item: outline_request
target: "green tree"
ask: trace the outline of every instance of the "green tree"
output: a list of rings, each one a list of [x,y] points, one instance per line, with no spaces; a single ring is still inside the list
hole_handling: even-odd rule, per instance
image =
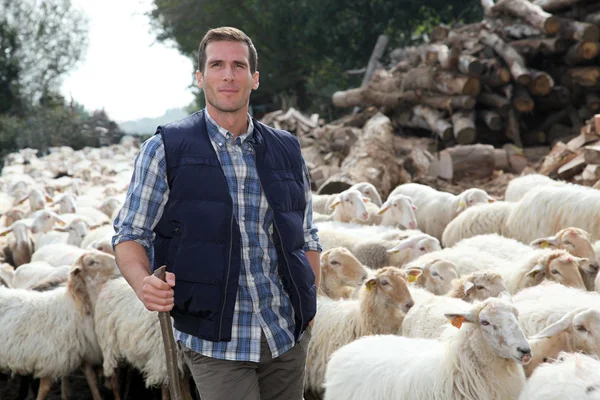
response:
[[[20,65],[16,56],[18,43],[17,42],[17,35],[15,29],[11,27],[5,19],[0,19],[0,114],[11,113],[11,114],[21,112],[19,86]]]
[[[195,59],[199,41],[208,29],[219,26],[235,26],[243,30],[252,38],[259,53],[259,70],[261,74],[261,87],[252,97],[253,104],[280,102],[282,97],[292,98],[301,109],[321,110],[330,103],[330,96],[336,90],[359,84],[361,78],[345,76],[344,70],[365,66],[379,34],[385,33],[390,37],[390,48],[414,42],[413,34],[441,22],[451,23],[458,20],[471,21],[481,17],[481,8],[478,0],[407,0],[399,1],[369,0],[325,0],[317,1],[295,0],[222,0],[218,2],[203,0],[154,0],[154,8],[150,14],[159,40],[173,43],[184,54]]]

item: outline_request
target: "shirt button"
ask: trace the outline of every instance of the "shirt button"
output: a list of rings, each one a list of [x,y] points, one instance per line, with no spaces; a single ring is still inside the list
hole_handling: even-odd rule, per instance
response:
[[[218,143],[218,146],[221,147],[222,147],[223,144],[222,143]]]
[[[243,191],[245,189],[245,185],[242,185],[241,188]]]
[[[242,221],[245,221],[245,217],[242,217]]]

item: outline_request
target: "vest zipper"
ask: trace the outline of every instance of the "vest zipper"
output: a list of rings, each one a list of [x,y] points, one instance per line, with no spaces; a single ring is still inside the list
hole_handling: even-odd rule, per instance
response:
[[[286,251],[283,247],[283,241],[281,236],[280,231],[277,226],[275,215],[273,217],[273,223],[278,234],[282,250],[283,257],[285,262],[288,269],[289,277],[293,284],[295,288],[298,295],[300,317],[303,325],[304,321],[302,307],[299,290],[292,276],[290,267],[286,255]],[[264,194],[268,204],[272,208],[269,202],[267,194],[264,190],[260,176],[257,167],[257,175],[258,179],[261,189]],[[255,161],[255,165],[257,165],[256,158],[256,150],[252,144],[253,152],[253,157]],[[293,304],[292,307],[293,310]]]
[[[233,198],[232,201],[232,211],[230,223],[230,241],[229,258],[228,262],[227,275],[225,283],[225,288],[223,296],[223,304],[219,324],[218,339],[221,340],[222,325],[225,308],[227,295],[227,291],[229,280],[230,271],[231,263],[232,250],[233,236],[234,207]]]

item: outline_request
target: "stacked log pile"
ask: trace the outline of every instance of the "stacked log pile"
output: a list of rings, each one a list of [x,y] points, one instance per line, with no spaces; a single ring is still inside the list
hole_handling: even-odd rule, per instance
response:
[[[577,135],[585,121],[600,111],[600,2],[580,0],[498,0],[495,4],[490,0],[482,0],[485,12],[484,21],[451,29],[440,25],[429,35],[430,41],[423,45],[391,51],[392,66],[388,69],[380,68],[359,88],[338,92],[333,95],[333,103],[339,107],[374,106],[390,117],[394,126],[429,131],[446,147],[457,144],[488,143],[496,146],[511,143],[521,148],[527,146],[552,145],[559,140]]]
[[[600,188],[600,114],[597,114],[586,123],[581,129],[580,134],[566,143],[561,141],[557,142],[550,153],[545,157],[538,170],[539,173],[558,179],[564,180],[568,180],[585,185]]]

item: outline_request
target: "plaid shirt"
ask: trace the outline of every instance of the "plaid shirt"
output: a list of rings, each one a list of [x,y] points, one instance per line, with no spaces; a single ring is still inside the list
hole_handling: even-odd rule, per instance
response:
[[[242,242],[242,265],[233,319],[231,342],[212,342],[175,330],[175,339],[182,341],[185,346],[205,356],[226,360],[259,362],[261,331],[265,335],[273,357],[277,357],[294,346],[294,312],[288,296],[284,291],[278,272],[276,248],[271,238],[273,233],[273,213],[267,202],[258,178],[252,146],[254,126],[250,116],[247,132],[233,140],[233,135],[216,123],[205,110],[207,130],[224,172],[234,206],[234,215],[239,225]],[[113,246],[123,241],[134,240],[146,248],[151,264],[153,257],[152,242],[154,238],[153,229],[160,219],[169,195],[164,146],[160,135],[155,135],[144,143],[135,161],[133,176],[124,205],[114,223],[116,234],[113,238]],[[323,251],[318,239],[316,226],[312,224],[312,199],[308,171],[303,160],[305,195],[307,204],[304,221],[305,241],[304,250]]]

